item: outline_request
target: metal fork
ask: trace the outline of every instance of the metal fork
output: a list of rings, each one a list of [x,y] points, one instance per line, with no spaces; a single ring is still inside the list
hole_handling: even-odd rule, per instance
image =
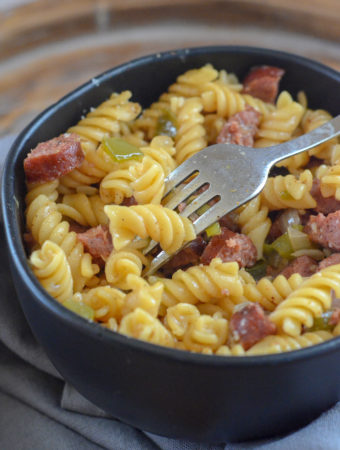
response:
[[[163,206],[174,209],[194,194],[203,186],[209,184],[208,188],[187,205],[180,215],[184,217],[188,217],[211,200],[218,198],[217,202],[192,222],[197,235],[223,216],[249,201],[259,194],[264,187],[270,170],[273,165],[282,160],[308,150],[340,134],[340,114],[334,119],[306,134],[280,145],[262,148],[253,148],[230,144],[218,144],[210,146],[195,154],[170,173],[164,182],[166,187]],[[145,272],[145,276],[151,275],[173,256],[161,251],[153,260],[150,266]],[[175,193],[166,202],[166,196],[178,186],[182,184],[196,173],[196,176]],[[144,250],[144,254],[149,254],[158,244],[152,241],[148,247]]]

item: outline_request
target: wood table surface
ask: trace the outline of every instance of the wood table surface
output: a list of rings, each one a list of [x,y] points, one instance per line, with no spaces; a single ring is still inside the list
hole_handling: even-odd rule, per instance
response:
[[[207,45],[250,45],[287,51],[315,59],[340,71],[340,0],[229,0],[219,1],[197,0],[118,0],[40,0],[36,1],[18,0],[13,4],[11,0],[0,0],[0,135],[18,132],[35,116],[46,107],[74,88],[96,75],[116,65],[142,55],[181,47]]]

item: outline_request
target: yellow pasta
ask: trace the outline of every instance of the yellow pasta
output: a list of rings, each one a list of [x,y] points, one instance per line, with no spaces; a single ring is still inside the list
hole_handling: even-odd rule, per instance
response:
[[[286,298],[303,283],[303,279],[299,272],[291,275],[288,279],[283,275],[278,275],[275,279],[271,280],[268,278],[262,278],[256,283],[245,283],[243,287],[245,291],[243,295],[245,300],[253,302],[257,302],[263,306],[268,311],[272,311]]]
[[[185,271],[179,270],[174,273],[171,279],[158,279],[164,286],[164,290],[162,302],[168,307],[173,306],[181,302],[185,299],[186,303],[195,304],[199,302],[217,302],[218,299],[229,296],[237,297],[242,295],[243,291],[243,287],[238,274],[238,264],[233,262],[231,263],[224,263],[218,258],[214,258],[209,265],[193,266]]]
[[[314,274],[302,284],[299,288],[294,291],[271,313],[270,318],[283,332],[291,336],[298,336],[301,332],[302,325],[310,328],[313,324],[314,318],[319,317],[330,308],[332,300],[332,291],[338,298],[340,295],[340,264],[330,266]]]
[[[130,244],[136,236],[143,238],[151,237],[154,241],[159,242],[162,249],[169,253],[173,253],[181,247],[186,242],[195,238],[195,233],[192,224],[189,219],[179,216],[175,211],[165,208],[160,205],[139,205],[130,207],[109,205],[104,208],[105,212],[109,218],[110,222],[110,230],[113,237],[114,249],[119,250]]]
[[[94,316],[96,321],[103,322],[107,322],[114,318],[116,322],[122,319],[122,311],[125,301],[126,294],[120,290],[109,286],[101,286],[90,289],[82,294],[82,301],[94,310]]]
[[[159,320],[140,308],[136,308],[134,311],[127,314],[123,318],[118,329],[119,332],[128,336],[132,337],[152,343],[169,347],[174,347],[174,340],[170,333]]]
[[[280,353],[290,351],[296,350],[314,345],[319,344],[328,340],[332,338],[332,334],[326,331],[318,331],[314,332],[309,332],[299,336],[291,337],[293,336],[284,335],[268,336],[263,339],[248,350],[245,354],[249,356]]]
[[[204,113],[216,113],[223,118],[227,118],[245,109],[246,105],[248,104],[261,113],[265,115],[274,109],[271,105],[266,103],[259,99],[246,95],[241,94],[229,86],[219,81],[208,83],[203,87],[203,91],[201,95]]]
[[[141,151],[148,156],[161,165],[166,177],[170,172],[176,168],[177,164],[174,158],[176,151],[173,140],[167,136],[155,136],[152,140],[149,146],[145,147],[141,147]]]
[[[263,253],[263,245],[271,226],[271,221],[268,215],[268,207],[262,204],[260,197],[259,196],[249,202],[239,211],[238,222],[241,228],[241,232],[248,236],[254,244],[257,250],[257,258],[261,260]]]
[[[284,91],[279,96],[277,103],[277,108],[266,116],[261,123],[257,135],[257,139],[255,142],[255,147],[264,147],[278,144],[289,140],[299,124],[303,115],[304,109],[299,103],[293,101],[292,97],[288,92]]]
[[[298,178],[291,174],[284,176],[269,177],[265,186],[261,194],[261,203],[270,210],[277,210],[285,208],[306,209],[316,207],[316,202],[310,192],[313,182],[313,178],[312,173],[308,170],[306,170],[300,174]]]
[[[105,275],[108,282],[121,289],[131,289],[127,280],[128,275],[133,275],[140,276],[144,265],[148,265],[148,260],[141,252],[135,249],[129,249],[118,251],[113,250],[110,255],[105,264]]]
[[[69,223],[62,220],[62,216],[58,209],[56,204],[43,195],[39,195],[29,206],[26,217],[28,227],[37,243],[42,245],[47,239],[57,244],[62,248],[66,255],[71,268],[75,291],[80,291],[85,284],[86,280],[91,278],[99,269],[97,265],[92,264],[92,259],[90,254],[84,252],[83,245],[77,240],[76,233],[69,231]]]
[[[58,245],[51,241],[46,240],[43,244],[41,249],[33,252],[30,258],[30,262],[34,273],[41,284],[51,296],[61,302],[63,302],[71,297],[73,293],[73,281],[70,267],[67,261],[65,253]]]
[[[104,203],[98,195],[94,195],[89,197],[83,193],[77,193],[75,194],[68,194],[63,196],[62,202],[57,204],[59,210],[63,216],[67,217],[84,226],[88,226],[95,227],[99,225],[105,225],[108,223],[108,219],[104,212]]]
[[[226,342],[228,333],[228,322],[226,319],[219,317],[212,317],[208,315],[201,315],[192,322],[183,337],[183,343],[186,349],[190,351],[201,352],[205,349],[209,349],[212,351],[216,350]]]
[[[327,267],[308,278],[296,273],[287,278],[279,272],[292,261],[291,271],[317,271],[319,262],[332,253],[329,249],[314,245],[307,226],[302,232],[302,225],[309,212],[314,215],[320,208],[318,185],[322,196],[336,206],[335,200],[340,201],[340,145],[338,139],[333,139],[313,149],[280,162],[276,165],[288,169],[289,175],[270,177],[259,195],[221,220],[206,232],[197,237],[191,220],[181,217],[182,209],[195,198],[195,194],[182,202],[177,212],[161,206],[168,175],[180,164],[210,144],[214,144],[227,133],[237,142],[243,132],[248,136],[247,114],[237,114],[251,107],[260,113],[259,125],[248,131],[258,147],[278,145],[310,131],[330,120],[332,116],[326,111],[308,109],[307,95],[300,91],[296,102],[288,92],[282,91],[274,104],[244,93],[242,84],[235,75],[207,64],[184,72],[146,110],[131,100],[132,92],[114,93],[66,131],[78,135],[85,158],[80,167],[55,180],[27,185],[25,242],[28,248],[30,266],[45,290],[72,311],[113,331],[154,344],[210,355],[241,357],[297,350],[340,336],[340,326],[332,312],[334,296],[340,298],[340,264]],[[143,278],[144,269],[149,267],[153,256],[144,256],[151,241],[155,241],[167,254],[175,254],[174,259],[149,278]],[[247,333],[257,320],[272,321],[268,329],[274,334],[261,338],[249,348]],[[242,321],[246,340],[235,340],[239,317]],[[77,225],[90,230],[80,236],[75,232]],[[225,226],[236,232],[224,241]],[[199,264],[209,255],[214,257],[208,265]],[[254,267],[255,251],[246,235],[256,247],[257,261]],[[283,251],[273,244],[273,240],[282,243]],[[183,252],[175,253],[196,238]],[[238,263],[229,255],[241,255]],[[231,117],[230,130],[224,125]]]
[[[178,128],[175,139],[176,155],[176,160],[178,164],[180,164],[193,155],[207,146],[206,133],[203,123],[204,123],[204,118],[201,112],[203,108],[201,100],[199,97],[194,97],[184,101],[178,108],[177,114]]]
[[[135,165],[130,168],[130,171],[133,177],[134,181],[132,181],[131,186],[133,194],[138,204],[160,204],[165,188],[164,180],[165,178],[163,169],[161,165],[150,157],[145,155],[141,164]]]

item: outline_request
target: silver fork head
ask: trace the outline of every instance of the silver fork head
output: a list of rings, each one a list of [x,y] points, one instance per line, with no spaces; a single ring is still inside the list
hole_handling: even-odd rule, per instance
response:
[[[190,158],[169,174],[166,180],[166,191],[163,206],[174,209],[194,195],[195,199],[188,204],[180,214],[186,217],[191,215],[204,205],[213,199],[217,200],[215,204],[211,205],[208,209],[192,221],[197,235],[223,216],[255,197],[263,189],[271,165],[263,163],[263,149],[257,149],[229,144],[217,144],[206,148]],[[149,275],[153,273],[173,256],[163,251],[156,256],[145,275]],[[145,249],[144,254],[150,253],[158,244],[153,242]],[[200,193],[196,193],[203,185],[208,185],[207,189]],[[192,174],[197,175],[184,185]],[[174,190],[168,199],[165,197]],[[174,189],[180,186],[178,190]]]

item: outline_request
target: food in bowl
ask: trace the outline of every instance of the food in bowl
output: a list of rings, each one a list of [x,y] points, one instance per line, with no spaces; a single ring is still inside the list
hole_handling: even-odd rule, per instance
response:
[[[277,92],[284,70],[270,66],[253,67],[242,82],[233,74],[207,65],[184,72],[155,103],[143,110],[140,104],[132,101],[130,91],[115,93],[61,135],[37,145],[27,156],[24,163],[28,192],[26,198],[27,240],[30,250],[30,264],[35,274],[47,292],[69,309],[112,330],[156,344],[207,354],[244,356],[289,351],[320,343],[340,334],[340,239],[337,225],[340,213],[340,200],[338,176],[340,169],[340,146],[336,138],[309,151],[281,162],[258,197],[224,217],[196,237],[191,220],[179,215],[196,196],[191,196],[174,212],[162,206],[166,176],[178,165],[210,144],[218,142],[263,147],[279,144],[310,131],[332,118],[327,111],[309,109],[305,94],[300,92],[296,101],[288,91]],[[155,276],[143,279],[143,269],[151,263],[143,253],[151,238],[169,253],[176,253],[185,243],[190,242]],[[191,214],[193,221],[210,207],[213,201]]]

